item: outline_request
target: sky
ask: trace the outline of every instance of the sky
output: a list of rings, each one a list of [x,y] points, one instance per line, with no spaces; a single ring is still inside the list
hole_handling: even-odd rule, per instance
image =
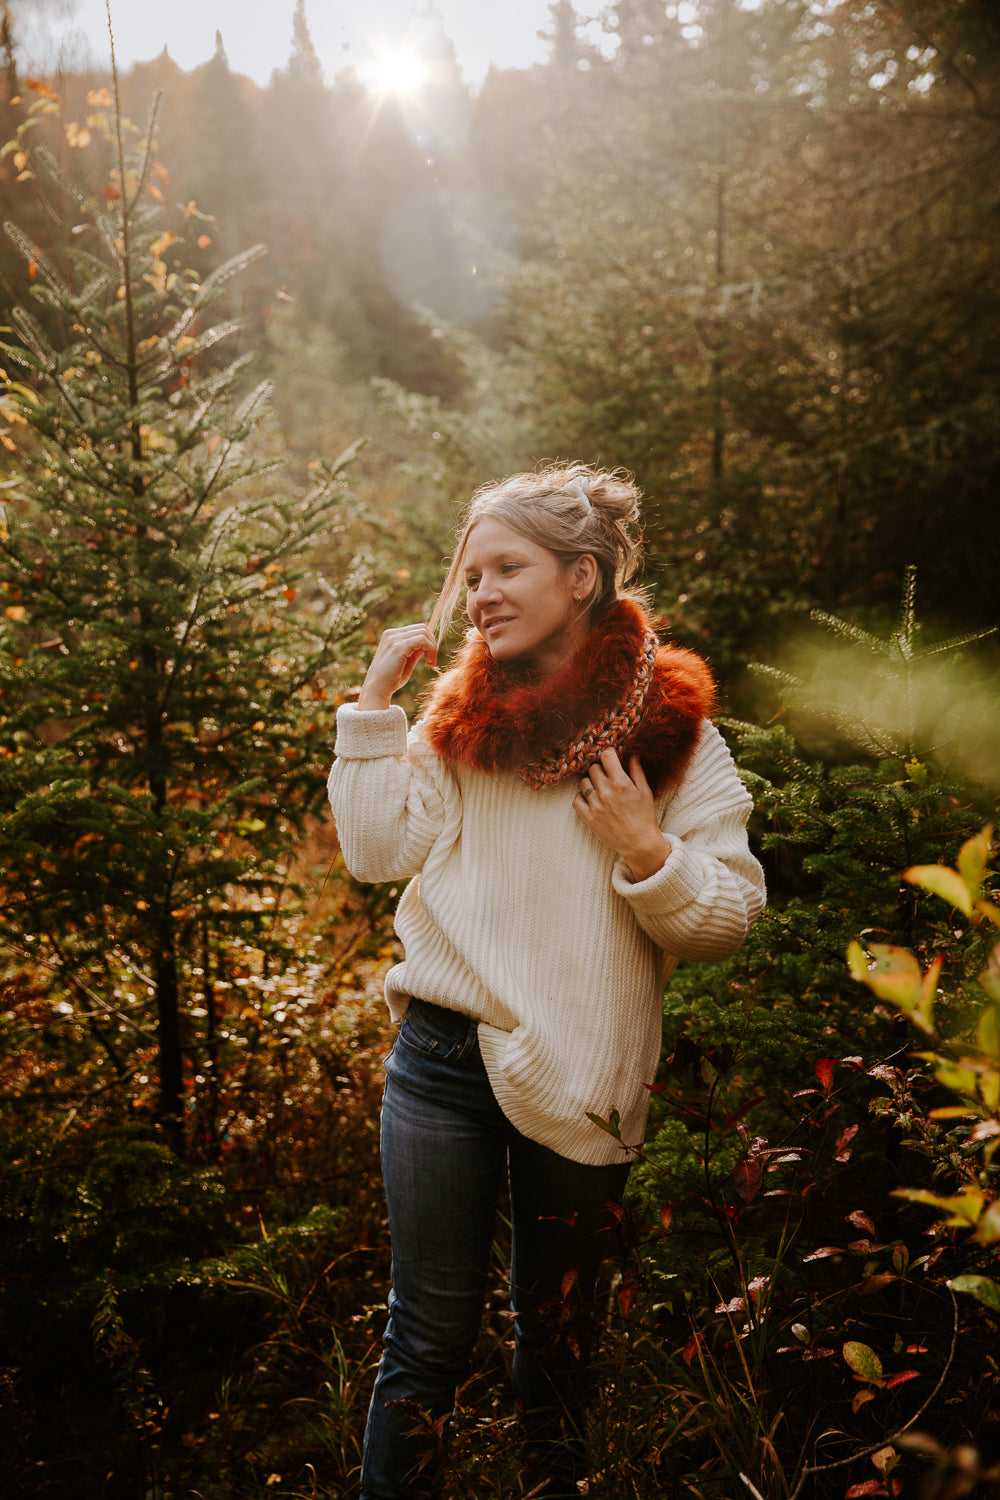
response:
[[[313,42],[329,81],[345,67],[354,65],[364,78],[376,58],[396,54],[409,37],[418,41],[429,11],[437,13],[454,45],[466,82],[477,88],[492,61],[498,67],[525,67],[545,59],[546,49],[535,33],[549,26],[549,0],[416,0],[306,0],[306,13]],[[214,52],[216,30],[221,33],[231,69],[266,85],[274,68],[285,66],[291,49],[293,0],[135,0],[111,0],[118,64],[124,69],[157,56],[166,44],[173,59],[185,70],[207,61]],[[100,66],[109,58],[104,0],[76,0],[73,15],[64,20],[47,19],[49,38],[68,47],[67,63],[78,61],[80,46],[89,45],[91,59]]]

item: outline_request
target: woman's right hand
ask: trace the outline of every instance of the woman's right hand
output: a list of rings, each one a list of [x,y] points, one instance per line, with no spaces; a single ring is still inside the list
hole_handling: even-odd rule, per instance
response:
[[[358,697],[357,706],[362,711],[385,709],[390,706],[392,697],[409,679],[421,657],[432,667],[436,664],[438,652],[437,643],[428,626],[421,623],[386,629],[380,640]]]

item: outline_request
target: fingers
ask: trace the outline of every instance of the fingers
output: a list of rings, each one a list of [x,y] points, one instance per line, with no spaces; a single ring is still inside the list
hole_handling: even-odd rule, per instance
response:
[[[596,791],[608,791],[614,787],[627,792],[630,784],[637,784],[634,777],[626,772],[618,755],[613,749],[602,751],[599,759],[592,764],[587,774],[587,778]],[[638,765],[638,756],[633,756],[630,761]]]
[[[428,626],[424,622],[413,625],[389,628],[382,635],[368,670],[358,701],[358,707],[364,710],[383,708],[388,706],[394,693],[408,681],[418,662],[423,658],[432,667],[437,661],[437,644]]]
[[[605,750],[582,777],[578,794],[586,809],[593,813],[633,801],[637,791],[644,801],[652,795],[637,755],[630,757],[629,772],[625,770],[615,750]]]
[[[653,795],[637,756],[630,756],[628,773],[614,751],[604,751],[582,777],[573,804],[574,810],[596,837],[624,859],[635,879],[646,879],[662,867],[666,859],[667,845],[658,824]]]
[[[646,791],[653,795],[642,767],[639,755],[634,754],[630,757],[629,768],[629,777],[640,791]]]

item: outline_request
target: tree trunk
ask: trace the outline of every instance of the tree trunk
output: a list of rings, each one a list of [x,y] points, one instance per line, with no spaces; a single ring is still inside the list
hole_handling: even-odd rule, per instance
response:
[[[157,1012],[159,1094],[158,1117],[171,1149],[179,1155],[184,1155],[184,1099],[183,1066],[179,1017],[179,989],[173,927],[169,912],[165,912],[161,928],[161,939],[154,966]]]

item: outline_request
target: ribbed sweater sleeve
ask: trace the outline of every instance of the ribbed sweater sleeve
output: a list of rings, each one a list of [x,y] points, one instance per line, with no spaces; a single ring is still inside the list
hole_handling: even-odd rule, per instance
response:
[[[704,961],[720,960],[736,952],[764,904],[765,895],[761,869],[747,845],[746,822],[753,803],[741,783],[730,753],[716,727],[706,722],[686,774],[662,811],[660,823],[670,850],[662,870],[643,882],[633,882],[624,861],[617,859],[612,876],[613,887],[628,903],[637,922],[659,947],[679,958]]]
[[[397,704],[378,711],[362,711],[349,704],[338,709],[336,757],[328,778],[328,793],[345,862],[357,880],[374,883],[409,878],[419,872],[446,822],[445,799],[429,768],[423,768],[408,755],[406,714]],[[439,783],[448,779],[439,769]]]

